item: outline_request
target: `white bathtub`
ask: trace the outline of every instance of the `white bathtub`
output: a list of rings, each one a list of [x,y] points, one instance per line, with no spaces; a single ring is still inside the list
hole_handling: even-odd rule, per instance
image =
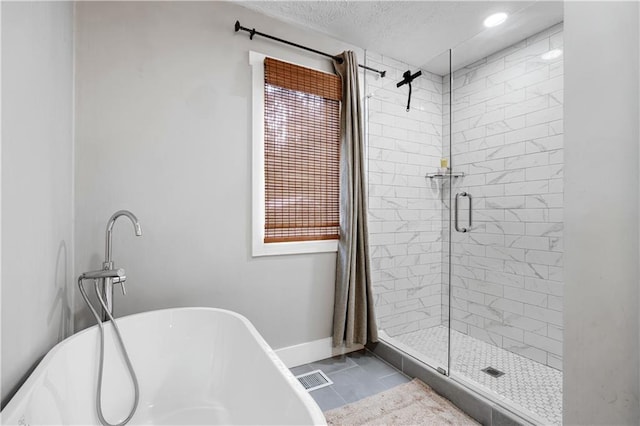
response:
[[[321,410],[246,318],[230,311],[208,308],[183,308],[147,312],[117,319],[140,384],[140,400],[138,408],[130,424],[206,424],[210,425],[223,424],[326,424]],[[2,424],[68,424],[99,425],[95,407],[99,337],[98,329],[94,326],[63,341],[50,351],[1,413]],[[116,350],[116,344],[111,325],[106,325],[105,371],[102,396],[104,417],[111,423],[119,422],[127,416],[133,400],[133,388],[121,355]]]

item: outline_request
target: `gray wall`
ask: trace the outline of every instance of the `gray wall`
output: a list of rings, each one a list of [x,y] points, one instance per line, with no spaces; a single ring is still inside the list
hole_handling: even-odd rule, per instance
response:
[[[2,2],[2,234],[2,287],[1,291],[2,353],[1,376],[3,405],[35,364],[50,348],[71,332],[72,269],[73,249],[72,226],[73,199],[72,195],[73,157],[72,123],[73,113],[72,93],[73,83],[73,6],[69,3],[44,3]]]
[[[565,123],[565,242],[565,271],[564,424],[638,424],[640,420],[639,397],[638,300],[638,217],[639,78],[638,74],[639,16],[637,3],[595,3],[565,2]]]
[[[251,258],[251,76],[247,52],[254,50],[296,62],[302,60],[328,70],[332,67],[326,59],[257,37],[251,42],[247,33],[234,33],[233,25],[237,18],[243,25],[336,54],[349,47],[327,37],[261,16],[240,6],[219,2],[82,2],[77,5],[76,98],[77,105],[76,146],[76,273],[100,267],[104,254],[104,227],[109,216],[118,209],[131,209],[139,218],[145,235],[135,238],[130,223],[116,223],[114,235],[114,261],[128,272],[128,296],[115,295],[117,316],[161,308],[181,306],[210,306],[231,309],[248,317],[274,349],[330,337],[336,257],[335,253]],[[76,324],[80,329],[92,323],[83,302],[78,298]]]

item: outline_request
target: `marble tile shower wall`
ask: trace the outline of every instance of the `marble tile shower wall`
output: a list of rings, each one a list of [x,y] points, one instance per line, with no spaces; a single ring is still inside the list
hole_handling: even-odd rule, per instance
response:
[[[474,224],[470,233],[452,233],[452,327],[461,332],[558,369],[562,369],[563,220],[563,57],[544,59],[546,53],[562,47],[563,27],[559,24],[495,54],[455,72],[453,81],[452,160],[455,170],[466,174],[454,191],[468,191],[473,197]],[[461,207],[460,218],[466,218],[466,202]],[[448,78],[444,78],[444,92],[448,93]],[[448,123],[447,107],[443,122]]]
[[[425,182],[425,174],[438,166],[442,153],[442,77],[422,70],[423,75],[414,81],[410,112],[406,111],[408,86],[397,88],[396,84],[406,70],[416,71],[416,67],[368,52],[367,61],[371,67],[388,70],[385,79],[367,74],[366,91],[368,98],[368,154],[370,251],[376,311],[380,329],[393,336],[441,324],[442,221],[442,205],[439,191]]]

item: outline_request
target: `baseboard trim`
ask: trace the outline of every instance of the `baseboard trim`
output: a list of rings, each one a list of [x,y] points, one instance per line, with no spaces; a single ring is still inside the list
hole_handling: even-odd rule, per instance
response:
[[[356,344],[350,347],[341,346],[336,348],[332,347],[332,337],[326,338],[304,343],[278,349],[275,350],[276,353],[286,366],[290,368],[347,353],[364,349],[364,345]]]

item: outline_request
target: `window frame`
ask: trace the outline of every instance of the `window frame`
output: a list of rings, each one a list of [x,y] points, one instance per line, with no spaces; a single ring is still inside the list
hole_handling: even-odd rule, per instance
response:
[[[255,51],[249,51],[249,61],[252,71],[252,257],[276,255],[337,252],[338,248],[338,240],[323,240],[265,243],[265,167],[264,144],[264,59],[268,57],[319,71],[327,72],[304,64],[299,64],[270,55],[263,54]]]

